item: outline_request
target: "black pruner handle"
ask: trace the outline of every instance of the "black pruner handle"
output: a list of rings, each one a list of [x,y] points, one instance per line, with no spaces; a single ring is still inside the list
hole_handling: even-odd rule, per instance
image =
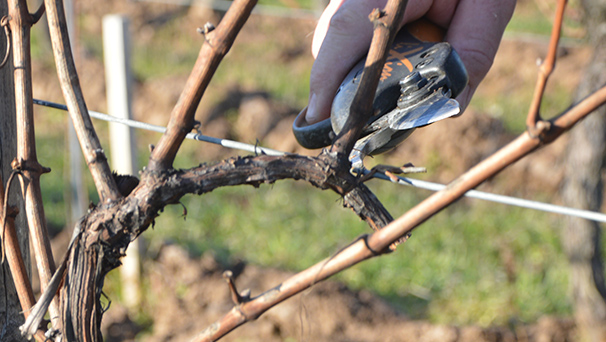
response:
[[[468,77],[466,70],[458,55],[448,42],[423,41],[421,37],[412,34],[408,24],[398,33],[390,50],[378,84],[373,103],[373,115],[368,123],[374,121],[395,108],[401,92],[400,81],[416,72],[434,84],[436,88],[445,87],[450,90],[453,98],[457,96],[467,85]],[[342,129],[349,115],[352,102],[359,86],[360,77],[363,71],[365,60],[358,63],[346,77],[338,91],[333,102],[331,113],[331,119],[333,130],[338,134]],[[431,24],[425,20],[421,25],[421,32]]]
[[[468,81],[467,73],[463,64],[459,57],[448,43],[440,42],[443,38],[443,31],[427,20],[422,19],[415,22],[408,24],[398,33],[390,50],[378,84],[373,103],[373,110],[374,116],[370,119],[369,123],[394,109],[400,96],[400,80],[415,72],[419,72],[423,77],[433,81],[438,86],[445,86],[451,90],[452,97],[456,97],[465,87]],[[302,111],[293,124],[293,132],[299,143],[305,148],[319,148],[329,145],[337,134],[341,131],[349,115],[352,102],[358,88],[360,77],[364,69],[365,59],[363,59],[351,70],[342,83],[334,98],[331,111],[331,118],[312,125],[306,125],[304,118],[306,110]]]
[[[293,124],[293,132],[295,137],[301,146],[310,149],[315,149],[324,147],[330,145],[335,136],[332,128],[330,119],[326,119],[322,121],[310,125],[306,122],[305,117],[307,110],[306,106],[297,116]]]

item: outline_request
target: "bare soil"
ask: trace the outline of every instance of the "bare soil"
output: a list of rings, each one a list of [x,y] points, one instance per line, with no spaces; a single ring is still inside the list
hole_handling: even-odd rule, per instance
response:
[[[490,342],[529,341],[574,341],[574,324],[572,320],[544,316],[536,324],[485,328],[474,326],[460,327],[430,324],[424,321],[414,321],[390,307],[389,303],[367,291],[352,291],[338,282],[328,281],[317,284],[311,289],[290,299],[267,312],[258,319],[236,330],[222,340],[229,341],[319,341],[383,341]],[[151,342],[168,341],[189,341],[233,308],[229,290],[222,276],[225,267],[218,264],[212,256],[207,255],[194,259],[178,246],[166,245],[155,260],[148,260],[145,264],[145,276],[149,281],[153,303],[148,303],[151,327],[139,326],[132,321],[126,309],[117,305],[112,306],[103,319],[104,336],[107,342],[139,340]],[[273,269],[266,269],[243,263],[239,263],[228,267],[237,276],[236,283],[251,290],[253,296],[274,287],[291,275],[291,273]]]

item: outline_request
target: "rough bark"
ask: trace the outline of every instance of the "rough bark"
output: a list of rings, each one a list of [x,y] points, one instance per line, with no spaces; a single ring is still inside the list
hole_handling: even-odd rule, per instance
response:
[[[0,154],[1,176],[2,182],[6,182],[11,172],[11,162],[16,154],[16,128],[15,115],[14,92],[12,71],[12,63],[9,58],[7,65],[0,69]],[[18,326],[24,323],[20,305],[7,262],[0,266],[0,341],[26,341],[19,333]],[[27,227],[23,219],[23,215],[18,215],[15,224],[20,245],[26,265],[30,265]],[[9,204],[17,207],[20,211],[24,213],[18,182],[15,182],[10,190]],[[0,37],[0,52],[3,57],[6,47],[6,40],[3,31]],[[8,13],[6,2],[0,2],[0,18]]]
[[[606,287],[604,281],[604,269],[600,246],[601,229],[598,223],[590,221],[569,217],[562,233],[562,243],[570,264],[570,278],[575,317],[581,340],[586,341],[606,341]],[[600,211],[603,201],[603,189],[602,174],[606,141],[606,107],[602,106],[577,126],[571,133],[571,139],[566,155],[566,170],[562,193],[564,201],[567,206],[591,210]],[[581,99],[606,83],[606,1],[598,0],[583,0],[586,13],[586,23],[590,40],[595,49],[592,59],[577,90],[577,99]]]

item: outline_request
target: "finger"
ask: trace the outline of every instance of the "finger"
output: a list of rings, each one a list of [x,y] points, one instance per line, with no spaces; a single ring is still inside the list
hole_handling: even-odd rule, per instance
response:
[[[486,75],[491,66],[500,43],[504,30],[512,15],[517,0],[460,0],[447,32],[446,38],[457,52],[467,69],[469,76],[469,86],[458,98],[462,108],[466,107],[480,82]]]
[[[331,19],[346,0],[331,0],[329,4],[322,13],[315,28],[312,44],[312,54],[315,59],[317,57],[319,50],[329,28]],[[420,18],[427,10],[431,4],[432,1],[424,0],[422,1],[418,1],[412,2],[407,5],[406,13],[402,21],[401,26],[406,22]],[[371,9],[384,7],[386,3],[386,0],[381,1],[373,0],[367,2]],[[456,5],[456,1],[447,1]],[[446,24],[441,26],[446,27]]]

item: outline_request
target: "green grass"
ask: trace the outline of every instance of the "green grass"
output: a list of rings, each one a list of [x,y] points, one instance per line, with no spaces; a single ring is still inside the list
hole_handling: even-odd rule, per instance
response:
[[[541,35],[550,35],[552,30],[552,24],[555,14],[556,2],[544,2],[549,8],[541,10],[538,6],[536,1],[519,1],[516,10],[505,32],[512,33],[517,33]],[[582,9],[579,1],[568,1],[564,17],[563,28],[563,37],[568,37],[575,36],[582,32],[581,14]]]
[[[489,113],[502,121],[505,129],[509,132],[515,134],[519,134],[526,130],[526,118],[533,95],[534,85],[528,83],[504,93],[486,95],[479,90],[470,103],[470,107],[482,113]],[[540,111],[547,119],[552,117],[568,108],[572,102],[574,97],[574,92],[570,92],[570,86],[566,86],[561,84],[556,84],[544,94]]]
[[[38,157],[40,164],[51,169],[50,173],[41,175],[41,183],[43,200],[48,229],[53,233],[56,233],[65,227],[67,209],[64,199],[67,191],[64,186],[64,172],[66,160],[61,150],[66,147],[63,131],[67,126],[64,114],[56,110],[42,109],[38,111],[39,116],[43,116],[48,125],[40,133],[41,127],[37,126],[36,148]]]
[[[298,54],[304,54],[308,58],[305,63],[301,63],[301,58],[295,56],[295,61],[285,62],[283,58],[290,58],[282,54],[283,46],[268,37],[277,29],[274,24],[262,26],[263,31],[257,36],[249,39],[241,38],[237,39],[230,53],[226,56],[224,61],[217,70],[209,87],[211,92],[222,87],[236,84],[243,89],[254,89],[266,91],[273,98],[300,109],[306,105],[309,87],[309,76],[312,65],[307,60],[312,60],[308,51],[294,51]],[[142,82],[150,79],[189,73],[198,56],[199,49],[203,42],[203,37],[198,34],[182,34],[176,20],[157,28],[154,32],[154,37],[147,42],[135,41],[132,50],[133,75]],[[94,34],[83,40],[88,43],[90,51],[97,51],[98,39]],[[203,102],[210,106],[214,105],[220,98],[216,96],[206,96]],[[164,44],[158,44],[157,41],[170,41],[170,47]],[[300,49],[294,42],[293,49]]]
[[[153,38],[147,40],[142,42],[135,39],[132,49],[132,59],[133,73],[136,78],[142,81],[152,78],[163,77],[171,75],[188,74],[193,66],[197,58],[199,50],[203,43],[203,36],[193,32],[186,33],[182,32],[177,19],[158,27],[153,32]],[[170,42],[170,44],[157,44],[160,42]]]

